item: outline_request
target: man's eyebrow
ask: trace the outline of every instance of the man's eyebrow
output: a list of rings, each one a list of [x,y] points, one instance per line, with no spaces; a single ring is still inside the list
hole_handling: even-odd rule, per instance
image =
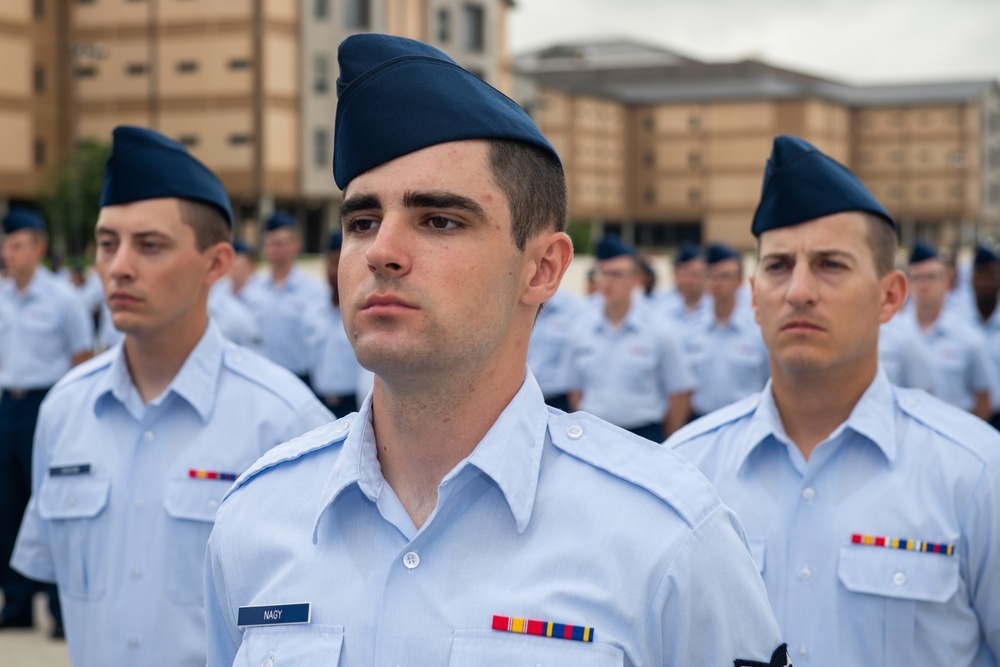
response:
[[[404,205],[409,208],[448,209],[464,211],[484,220],[487,216],[485,211],[479,203],[472,199],[464,196],[445,192],[413,192],[409,191],[404,194],[403,201]]]
[[[340,216],[341,220],[353,213],[361,210],[382,209],[380,198],[374,194],[361,194],[359,195],[350,197],[343,202],[340,211]]]

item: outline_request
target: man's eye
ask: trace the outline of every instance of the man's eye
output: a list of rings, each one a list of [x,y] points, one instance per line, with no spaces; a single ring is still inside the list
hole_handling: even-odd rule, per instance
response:
[[[347,233],[361,233],[369,231],[377,225],[377,221],[372,219],[358,218],[344,223],[344,228]]]
[[[428,219],[427,224],[436,230],[448,230],[458,228],[458,223],[448,218],[441,216],[433,216]]]

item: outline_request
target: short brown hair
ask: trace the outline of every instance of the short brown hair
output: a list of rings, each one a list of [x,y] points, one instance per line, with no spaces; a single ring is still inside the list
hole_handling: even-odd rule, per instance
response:
[[[548,229],[565,231],[567,218],[567,196],[565,176],[561,167],[553,157],[538,147],[520,141],[492,139],[489,143],[489,166],[496,185],[507,197],[512,224],[512,231],[515,243],[520,250],[524,250],[528,239]]]
[[[223,213],[217,207],[202,202],[186,199],[179,199],[179,205],[181,218],[184,223],[191,227],[195,234],[196,246],[199,252],[204,252],[210,247],[218,243],[231,241],[231,230]]]
[[[895,257],[898,241],[898,233],[895,227],[881,217],[868,213],[862,213],[868,225],[868,239],[878,277],[883,277],[895,269]]]

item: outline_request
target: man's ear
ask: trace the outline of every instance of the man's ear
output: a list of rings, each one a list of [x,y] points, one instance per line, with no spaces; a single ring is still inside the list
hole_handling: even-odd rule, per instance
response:
[[[227,241],[217,243],[206,250],[205,253],[210,261],[208,270],[206,274],[206,281],[209,286],[228,274],[231,268],[235,254],[232,244]]]
[[[882,302],[880,308],[880,316],[879,321],[883,324],[889,321],[902,307],[905,302],[908,291],[908,284],[904,273],[898,269],[890,272],[880,279],[882,294]]]
[[[573,248],[571,238],[565,232],[550,232],[536,237],[528,241],[528,245],[525,252],[532,258],[525,270],[530,271],[522,298],[523,304],[536,306],[540,305],[554,295],[573,257]]]

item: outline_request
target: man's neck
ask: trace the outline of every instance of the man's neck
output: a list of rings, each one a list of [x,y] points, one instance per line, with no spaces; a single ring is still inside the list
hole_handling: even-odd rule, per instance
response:
[[[294,265],[283,266],[285,267],[272,266],[271,274],[273,283],[277,285],[283,284],[288,278]]]
[[[189,326],[151,334],[126,335],[124,345],[125,354],[132,380],[144,403],[148,403],[166,390],[204,334],[208,323],[207,312],[204,317]]]
[[[377,376],[373,393],[372,412],[378,455],[383,474],[418,529],[427,520],[437,503],[437,490],[443,478],[461,461],[469,456],[522,386],[525,367],[523,363],[497,365],[493,368],[458,372],[453,369],[440,377],[424,377],[388,382]]]
[[[616,328],[621,325],[630,310],[631,304],[631,296],[622,300],[612,303],[605,301],[604,314],[606,319]]]
[[[682,294],[684,304],[687,310],[693,310],[698,307],[701,301],[702,297],[702,293],[696,293]]]
[[[713,299],[713,308],[716,321],[721,324],[725,324],[729,319],[735,308],[735,298],[721,299]]]
[[[23,272],[21,272],[13,276],[17,291],[23,293],[31,282],[36,272],[37,267],[33,267]]]
[[[925,331],[931,328],[937,322],[943,307],[943,302],[932,302],[934,303],[917,304],[915,310],[917,321],[921,329]]]
[[[832,371],[828,370],[815,373],[788,373],[772,362],[772,392],[786,433],[807,460],[818,445],[829,437],[834,430],[848,419],[857,404],[874,379],[877,369],[877,355],[864,363],[861,369],[857,364]]]
[[[976,305],[982,322],[988,322],[992,317],[998,306],[998,301],[1000,301],[1000,295],[993,295],[976,299]]]

